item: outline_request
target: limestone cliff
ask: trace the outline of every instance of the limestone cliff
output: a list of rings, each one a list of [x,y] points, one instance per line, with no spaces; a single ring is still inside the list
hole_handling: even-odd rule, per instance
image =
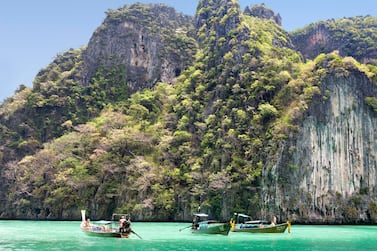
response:
[[[266,7],[266,5],[262,3],[261,5],[256,5],[249,7],[247,6],[244,11],[244,14],[247,15],[258,17],[263,19],[267,19],[274,20],[277,24],[281,26],[282,24],[282,19],[279,13],[275,15],[274,11]]]
[[[376,95],[375,83],[371,82],[364,74],[355,71],[346,77],[329,76],[320,84],[321,94],[312,104],[308,110],[298,134],[287,141],[281,151],[279,160],[265,175],[271,177],[275,184],[275,189],[266,189],[264,195],[268,205],[267,211],[272,210],[280,211],[282,216],[299,222],[324,223],[339,223],[374,222],[376,215],[375,207],[377,199],[376,197],[377,169],[376,157],[377,153],[377,122],[375,113],[364,101],[367,96]]]
[[[179,75],[192,61],[196,50],[196,42],[192,37],[193,22],[192,17],[177,13],[173,8],[162,5],[146,5],[137,3],[117,10],[112,10],[108,11],[107,16],[103,23],[94,33],[83,56],[84,65],[83,70],[83,84],[88,85],[93,77],[100,71],[111,69],[118,67],[120,77],[133,92],[151,86],[158,82],[172,83],[173,79]]]
[[[321,53],[329,53],[335,50],[339,51],[340,55],[345,56],[351,56],[360,62],[364,63],[377,64],[376,60],[377,54],[376,46],[377,36],[376,30],[377,26],[377,18],[372,16],[357,16],[359,17],[348,18],[344,18],[336,20],[332,19],[311,24],[301,29],[291,32],[291,38],[297,50],[301,52],[304,58],[309,59],[313,59]]]

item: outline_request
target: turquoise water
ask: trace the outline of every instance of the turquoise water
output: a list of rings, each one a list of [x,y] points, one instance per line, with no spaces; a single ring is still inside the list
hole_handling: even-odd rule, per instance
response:
[[[0,221],[0,250],[108,250],[204,250],[301,250],[377,250],[377,226],[311,226],[293,225],[290,234],[264,234],[234,233],[230,232],[228,236],[212,235],[192,235],[189,229],[179,230],[189,225],[188,223],[133,223],[133,230],[141,236],[142,240],[134,235],[129,239],[104,238],[88,236],[79,229],[80,222],[24,221]]]

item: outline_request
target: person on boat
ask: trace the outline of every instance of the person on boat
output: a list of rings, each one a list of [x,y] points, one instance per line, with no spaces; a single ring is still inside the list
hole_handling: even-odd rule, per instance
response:
[[[199,224],[200,218],[199,216],[195,216],[195,217],[192,224],[192,228],[193,230],[197,230],[199,228]]]
[[[91,224],[90,218],[87,218],[85,222],[84,221],[84,226],[86,229],[90,229],[92,225]]]
[[[127,214],[124,224],[124,233],[128,233],[127,234],[131,233],[131,226],[130,228],[131,222],[130,218]]]
[[[130,228],[131,223],[130,218],[128,215],[126,217],[124,216],[123,215],[119,221],[119,230],[122,234],[123,233],[129,234],[131,231],[131,226]]]
[[[124,216],[121,216],[120,220],[119,218],[119,232],[123,233],[124,231],[124,225],[126,224],[124,224],[126,220]]]

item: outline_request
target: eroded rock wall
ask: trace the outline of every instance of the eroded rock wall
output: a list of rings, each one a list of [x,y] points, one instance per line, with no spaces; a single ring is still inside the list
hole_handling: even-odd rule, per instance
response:
[[[264,194],[268,205],[266,211],[272,213],[277,212],[284,218],[290,218],[299,222],[337,223],[352,222],[374,222],[374,212],[371,212],[371,208],[377,199],[376,185],[377,181],[376,171],[377,167],[376,159],[377,151],[377,123],[376,114],[364,101],[366,96],[373,94],[373,83],[361,74],[351,74],[350,76],[338,78],[334,76],[327,78],[321,86],[323,96],[312,104],[303,122],[301,130],[282,149],[279,161],[267,172],[276,185],[276,191],[266,190]]]
[[[196,51],[196,42],[191,34],[193,27],[193,21],[192,17],[177,13],[173,8],[162,5],[149,5],[135,4],[130,6],[126,6],[118,10],[110,11],[103,23],[95,32],[89,42],[88,46],[83,55],[83,75],[82,84],[89,85],[99,70],[105,69],[111,72],[116,68],[124,76],[123,79],[132,92],[151,87],[158,82],[172,83],[177,76],[192,62]]]

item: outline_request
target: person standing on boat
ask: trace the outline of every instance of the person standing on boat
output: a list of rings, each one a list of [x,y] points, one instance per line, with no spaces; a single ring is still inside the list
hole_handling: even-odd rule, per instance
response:
[[[127,214],[127,217],[123,216],[121,218],[119,221],[119,231],[122,233],[127,233],[127,234],[131,232],[130,224],[131,225],[130,217]]]
[[[127,234],[131,233],[131,226],[130,228],[131,222],[130,218],[127,214],[124,224],[124,233],[128,233]]]
[[[125,222],[126,221],[125,216],[121,216],[121,217],[119,221],[119,232],[122,233],[124,232],[124,228]]]
[[[87,218],[84,224],[84,226],[86,229],[90,229],[92,225],[91,224],[90,218]]]
[[[192,229],[194,230],[196,230],[200,227],[199,226],[200,217],[196,215],[194,218],[192,225]]]

